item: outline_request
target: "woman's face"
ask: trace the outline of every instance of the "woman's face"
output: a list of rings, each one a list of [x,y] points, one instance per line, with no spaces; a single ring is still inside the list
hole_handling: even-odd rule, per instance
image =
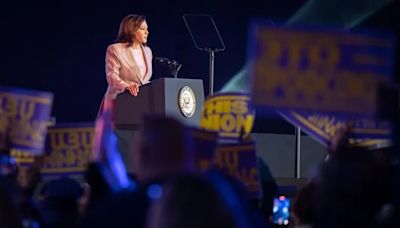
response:
[[[134,37],[134,42],[141,44],[147,43],[147,38],[149,33],[148,29],[148,25],[147,25],[146,21],[143,21],[140,26],[138,30],[135,32]]]

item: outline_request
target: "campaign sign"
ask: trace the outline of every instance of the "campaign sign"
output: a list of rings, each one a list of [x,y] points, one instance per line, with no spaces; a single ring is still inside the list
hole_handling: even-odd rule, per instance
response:
[[[259,107],[286,109],[301,111],[315,111],[358,116],[373,116],[377,110],[378,85],[389,81],[393,70],[394,54],[394,37],[386,33],[353,32],[305,27],[282,27],[262,25],[255,23],[251,26],[249,45],[249,58],[253,60],[251,70],[253,103]]]
[[[57,175],[78,174],[84,172],[90,159],[92,149],[94,133],[94,123],[83,123],[81,124],[71,124],[59,125],[49,128],[46,143],[46,152],[44,156],[41,171],[42,175]]]
[[[12,156],[15,160],[19,167],[28,167],[33,165],[35,161],[35,156],[32,154],[25,151],[21,151],[13,148],[11,148],[10,152],[10,156]]]
[[[16,88],[6,87],[0,87],[0,131],[1,147],[8,147],[18,153],[23,152],[30,153],[36,155],[42,154],[52,105],[53,97],[52,93],[38,91],[34,91]]]
[[[329,142],[336,134],[338,129],[350,126],[349,143],[359,143],[367,140],[371,143],[378,144],[391,139],[391,126],[389,122],[377,121],[372,119],[364,118],[349,119],[342,116],[336,116],[312,112],[279,111],[279,113],[289,122],[301,128],[305,132],[323,145],[327,146]]]
[[[216,148],[218,141],[218,133],[209,131],[203,129],[191,128],[190,130],[194,143],[194,148],[195,166],[199,172],[203,173],[211,169],[212,169],[213,161]]]
[[[246,135],[250,133],[254,122],[255,112],[249,95],[241,93],[218,93],[220,94],[215,94],[207,98],[203,105],[203,108],[200,119],[200,128],[219,133],[220,138],[237,138]]]
[[[260,198],[262,194],[260,184],[259,170],[258,170],[256,153],[255,146],[254,142],[242,142],[244,143],[230,144],[222,144],[218,145],[215,154],[214,161],[216,168],[225,172],[229,175],[235,178],[241,182],[245,186],[250,198]]]

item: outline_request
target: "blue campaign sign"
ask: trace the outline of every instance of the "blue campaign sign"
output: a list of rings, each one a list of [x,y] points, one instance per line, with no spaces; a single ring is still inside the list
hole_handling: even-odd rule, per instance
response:
[[[391,78],[394,55],[394,37],[386,33],[349,32],[336,30],[320,29],[301,27],[282,27],[261,25],[260,23],[253,23],[250,30],[249,49],[249,57],[252,61],[251,75],[252,79],[252,96],[255,105],[259,107],[286,109],[302,111],[306,110],[311,111],[327,112],[333,114],[374,115],[376,110],[378,84],[389,82]]]
[[[261,182],[259,172],[255,144],[253,141],[246,141],[246,142],[222,144],[219,144],[216,149],[214,159],[214,164],[216,168],[222,171],[235,178],[242,183],[245,187],[249,198],[260,198],[262,194]]]
[[[41,155],[43,151],[47,129],[49,123],[51,110],[53,101],[53,94],[49,92],[22,89],[20,88],[6,87],[0,86],[0,147],[9,147],[12,153],[20,154],[23,153],[28,153],[34,155]]]
[[[211,169],[218,141],[218,132],[205,130],[205,129],[190,128],[190,132],[192,136],[194,145],[194,149],[195,153],[194,155],[195,161],[195,166],[199,172],[204,173]]]

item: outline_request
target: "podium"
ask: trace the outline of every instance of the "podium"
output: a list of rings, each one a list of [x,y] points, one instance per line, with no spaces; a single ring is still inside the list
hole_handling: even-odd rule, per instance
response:
[[[167,78],[160,78],[160,79],[140,87],[138,96],[133,96],[127,91],[124,92],[118,95],[115,101],[114,122],[116,128],[122,130],[138,130],[141,123],[142,116],[146,114],[158,114],[173,117],[187,126],[199,126],[201,109],[204,102],[204,91],[202,79]],[[189,113],[184,111],[189,111]]]

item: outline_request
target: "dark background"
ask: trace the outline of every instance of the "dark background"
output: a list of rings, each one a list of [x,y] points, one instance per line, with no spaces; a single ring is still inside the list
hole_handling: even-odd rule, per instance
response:
[[[199,51],[195,48],[181,16],[186,13],[207,13],[213,17],[225,43],[226,51],[216,54],[215,65],[215,90],[219,90],[232,76],[240,70],[245,62],[247,37],[247,25],[250,18],[256,16],[285,22],[306,1],[302,0],[279,0],[189,1],[179,0],[167,1],[159,0],[137,1],[118,0],[110,1],[65,1],[26,1],[2,2],[0,18],[1,46],[0,85],[14,86],[54,92],[55,97],[52,115],[56,117],[58,122],[74,122],[93,121],[107,86],[104,70],[104,60],[106,47],[113,42],[117,34],[120,22],[125,15],[133,13],[146,15],[150,32],[148,44],[153,49],[153,55],[177,60],[183,64],[178,77],[193,78],[200,78],[204,80],[205,91],[208,91],[208,53]],[[398,0],[394,2],[362,23],[359,27],[369,27],[389,29],[398,34],[400,21]],[[155,76],[165,76],[159,71],[155,71]],[[397,66],[395,76],[399,72]],[[288,128],[287,124],[281,128]]]

